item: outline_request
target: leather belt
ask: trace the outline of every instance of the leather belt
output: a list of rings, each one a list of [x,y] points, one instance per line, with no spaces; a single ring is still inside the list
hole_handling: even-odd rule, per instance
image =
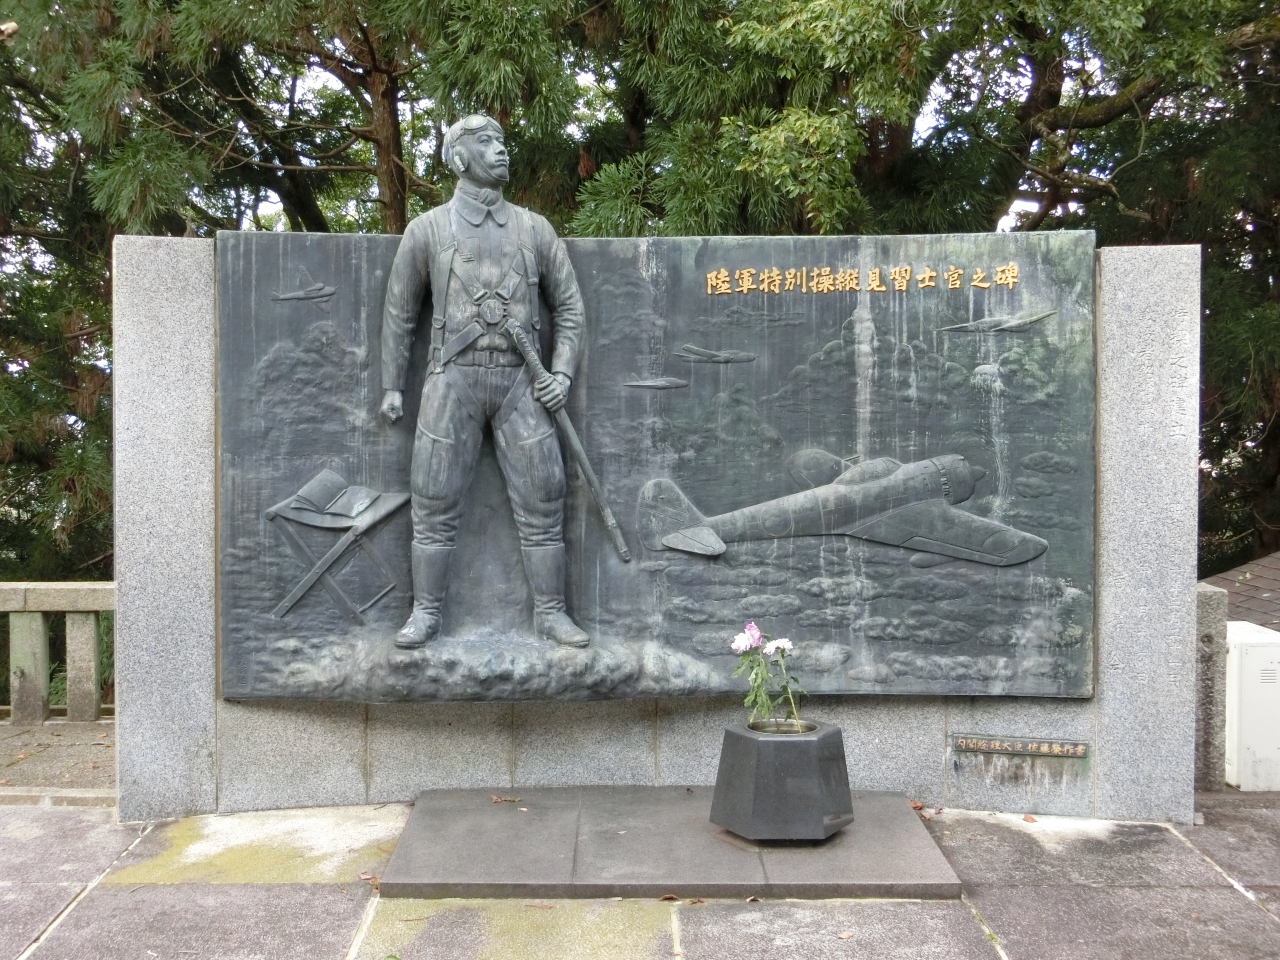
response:
[[[472,349],[459,354],[453,361],[456,365],[465,366],[477,366],[489,368],[502,367],[516,367],[524,364],[524,359],[518,352],[507,350],[486,350]]]

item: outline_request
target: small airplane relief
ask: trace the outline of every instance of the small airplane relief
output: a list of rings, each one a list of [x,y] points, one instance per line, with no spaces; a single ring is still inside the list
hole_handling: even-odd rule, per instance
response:
[[[905,464],[887,457],[849,466],[846,461],[822,450],[805,450],[787,461],[794,480],[811,489],[716,516],[703,516],[671,479],[652,479],[640,490],[638,508],[640,532],[646,547],[653,550],[669,549],[711,557],[722,555],[728,543],[810,536],[844,535],[917,551],[911,562],[918,567],[932,566],[951,558],[1004,567],[1025,563],[1046,552],[1046,541],[1002,523],[965,512],[954,506],[969,499],[986,471],[958,455],[945,455]]]
[[[655,377],[651,378],[627,382],[623,385],[628,387],[658,390],[678,389],[688,386],[688,382],[674,377]]]
[[[686,343],[673,355],[687,362],[694,363],[718,363],[722,364],[751,362],[757,359],[757,355],[739,350],[730,350],[714,351],[691,344]]]
[[[1025,318],[1018,318],[1006,316],[986,318],[970,322],[938,328],[937,332],[951,331],[962,332],[990,333],[1005,332],[1023,332],[1035,324],[1055,315],[1057,311],[1055,310]]]
[[[278,302],[285,301],[300,301],[309,302],[323,310],[328,311],[330,301],[337,291],[336,287],[326,285],[322,283],[315,283],[305,288],[286,293],[274,293],[271,299]]]

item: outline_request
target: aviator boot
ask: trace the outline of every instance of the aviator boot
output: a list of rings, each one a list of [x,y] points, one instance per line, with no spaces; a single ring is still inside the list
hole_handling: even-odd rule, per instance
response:
[[[394,644],[399,649],[417,649],[438,637],[441,623],[441,612],[447,587],[449,569],[453,548],[421,546],[415,543],[411,549],[414,602],[413,609],[408,619],[396,636]]]
[[[565,584],[565,549],[562,544],[554,546],[522,547],[522,557],[533,597],[535,631],[540,638],[568,647],[584,647],[590,644],[590,637],[567,615],[564,596]]]

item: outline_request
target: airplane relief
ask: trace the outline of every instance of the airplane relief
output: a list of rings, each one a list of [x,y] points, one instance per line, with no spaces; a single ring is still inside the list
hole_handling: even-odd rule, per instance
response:
[[[850,466],[843,460],[822,450],[803,450],[788,459],[788,470],[797,484],[811,489],[720,515],[705,517],[670,479],[649,480],[640,491],[638,507],[642,540],[650,550],[673,550],[711,557],[723,555],[728,543],[797,537],[842,535],[915,550],[914,566],[930,566],[954,558],[1002,567],[1024,564],[1045,553],[1047,541],[1002,523],[965,512],[954,505],[967,501],[986,471],[958,455],[944,455],[907,464],[886,457]]]

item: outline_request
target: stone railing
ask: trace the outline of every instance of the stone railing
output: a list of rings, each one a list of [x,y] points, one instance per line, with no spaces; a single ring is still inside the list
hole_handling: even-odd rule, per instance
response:
[[[10,620],[9,682],[12,724],[17,725],[40,725],[49,715],[49,614],[66,613],[67,719],[74,721],[96,721],[101,713],[100,693],[101,683],[98,641],[99,612],[115,610],[116,588],[115,582],[0,582],[0,612],[8,612]]]

